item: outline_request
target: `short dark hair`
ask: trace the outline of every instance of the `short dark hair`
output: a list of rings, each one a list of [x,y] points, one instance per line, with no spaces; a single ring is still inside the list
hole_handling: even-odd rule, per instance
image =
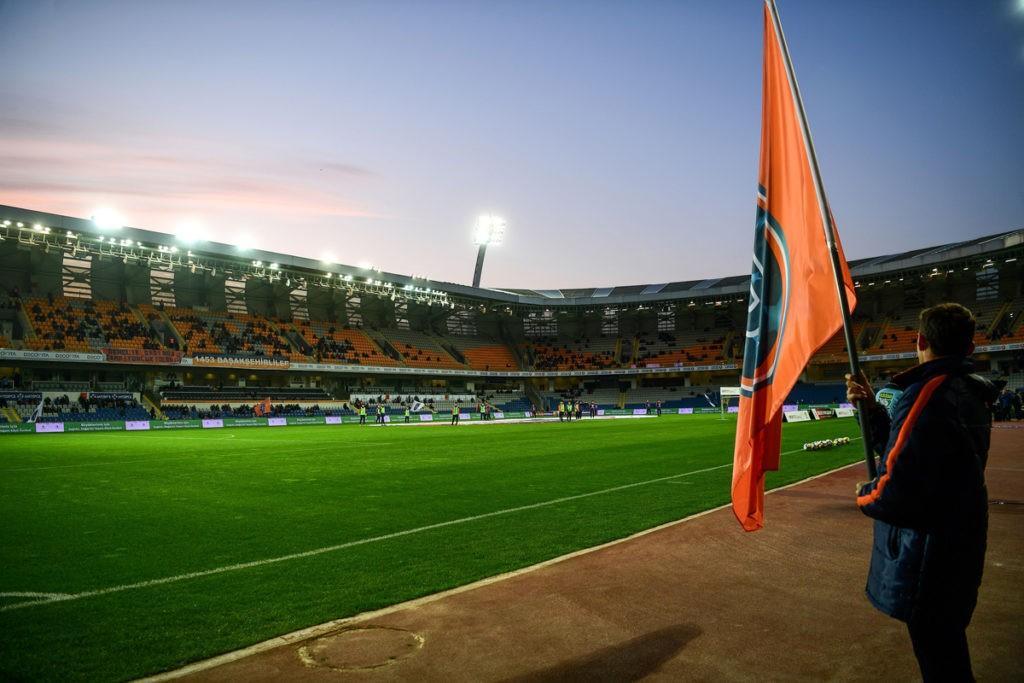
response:
[[[937,356],[965,356],[971,353],[973,340],[976,328],[976,320],[971,311],[962,305],[955,303],[943,303],[921,311],[919,319],[919,331]]]

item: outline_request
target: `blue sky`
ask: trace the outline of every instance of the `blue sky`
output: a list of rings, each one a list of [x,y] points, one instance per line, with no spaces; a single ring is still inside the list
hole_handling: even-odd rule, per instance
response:
[[[686,2],[263,2],[73,2],[69,0],[0,0],[0,202],[85,217],[97,206],[114,206],[134,226],[172,232],[181,221],[198,221],[219,242],[245,238],[259,248],[317,257],[328,251],[341,263],[373,262],[386,270],[466,283],[476,255],[469,236],[477,213],[495,212],[508,219],[507,243],[488,252],[485,286],[557,287],[658,282],[744,273],[749,270],[760,118],[761,3],[757,0]],[[1024,210],[1024,2],[911,0],[849,2],[779,0],[831,202],[848,255],[852,259],[1022,227]]]

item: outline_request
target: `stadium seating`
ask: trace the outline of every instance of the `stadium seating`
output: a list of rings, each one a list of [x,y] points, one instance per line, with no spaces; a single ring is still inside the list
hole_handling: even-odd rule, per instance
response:
[[[672,333],[660,332],[656,334],[643,333],[637,334],[638,346],[638,353],[631,363],[636,366],[661,367],[680,365],[707,364],[721,363],[726,360],[724,345],[727,339],[727,332],[719,330],[710,330],[700,331],[692,330],[685,334],[681,332]]]
[[[451,336],[446,339],[463,357],[467,366],[473,369],[488,371],[503,371],[519,369],[519,363],[513,351],[503,343],[478,337]]]
[[[1024,325],[1022,321],[1024,317],[1024,301],[1017,299],[1003,305],[996,302],[990,302],[991,309],[994,309],[990,316],[983,318],[979,316],[979,331],[985,333],[984,341],[979,342],[976,337],[976,343],[1010,343],[1024,341]]]
[[[602,335],[596,338],[583,337],[569,340],[555,337],[540,338],[521,345],[525,356],[533,359],[533,367],[537,370],[580,370],[613,368],[619,365],[615,358],[615,350],[618,345],[618,338],[610,336]]]
[[[523,341],[513,349],[501,341],[481,336],[441,335],[404,329],[360,329],[323,321],[294,320],[278,323],[261,316],[175,307],[161,308],[147,304],[132,306],[122,303],[50,295],[19,300],[30,327],[24,338],[13,343],[29,349],[96,352],[106,348],[133,349],[177,348],[178,340],[185,355],[220,354],[242,357],[269,357],[293,361],[436,369],[518,370],[573,371],[628,367],[651,368],[740,362],[742,336],[725,327],[682,329],[671,332],[643,332],[622,338],[612,335],[573,338],[543,337]],[[855,319],[853,333],[863,354],[913,353],[919,309],[893,310],[875,320]],[[1018,319],[1024,315],[1024,302],[1020,300],[969,302],[978,319],[977,345],[1024,341],[1024,327]],[[840,363],[846,360],[845,339],[840,330],[813,356],[814,363]],[[8,306],[18,307],[18,299],[5,297]],[[0,337],[0,346],[13,346],[12,340]]]
[[[409,367],[448,369],[461,369],[465,367],[454,359],[441,345],[439,338],[423,333],[399,329],[374,331],[386,340],[401,356],[403,364]]]
[[[86,422],[132,420],[146,420],[150,418],[148,411],[133,400],[115,399],[98,399],[81,397],[72,399],[65,395],[45,398],[42,413],[37,422]],[[37,401],[21,401],[16,409],[23,421],[30,419],[38,405]]]
[[[230,405],[226,404],[167,404],[160,407],[167,419],[204,419],[253,417],[255,413],[255,404]],[[354,414],[352,410],[346,407],[338,406],[322,406],[318,404],[304,405],[274,403],[268,415],[272,417],[316,417],[349,415]]]
[[[361,330],[347,327],[341,327],[334,323],[319,321],[294,321],[293,327],[311,347],[315,362],[330,363],[385,366],[395,366],[398,362],[384,355],[374,341]]]
[[[111,347],[125,349],[159,349],[161,345],[150,327],[136,310],[126,305],[108,301],[60,297],[30,298],[24,301],[24,311],[36,336],[25,339],[25,347],[37,350],[63,350],[83,352],[96,351]]]
[[[107,345],[112,348],[129,349],[157,349],[162,348],[153,331],[137,311],[130,308],[124,304],[117,304],[107,301],[96,301],[94,305],[100,326],[104,333]]]
[[[322,388],[284,387],[215,387],[204,385],[166,386],[160,389],[162,400],[167,402],[198,401],[222,403],[244,401],[258,401],[269,397],[275,403],[294,401],[308,402],[315,401],[330,401],[335,400]]]
[[[202,311],[175,307],[167,309],[167,315],[183,339],[183,351],[187,353],[220,353],[244,357],[270,357],[286,359],[292,359],[292,348],[273,322],[257,315]]]
[[[529,400],[522,392],[516,391],[484,391],[481,396],[489,403],[494,406],[499,410],[509,412],[516,411],[520,412],[533,410],[533,406]]]
[[[62,296],[27,298],[24,302],[24,309],[35,336],[25,340],[25,347],[35,350],[64,350],[76,352],[90,352],[102,348],[105,342],[104,336],[92,300],[72,299]]]

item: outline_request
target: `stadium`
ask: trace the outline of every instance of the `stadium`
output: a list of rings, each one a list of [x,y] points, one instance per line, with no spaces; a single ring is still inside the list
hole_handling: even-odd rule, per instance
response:
[[[719,506],[725,501],[736,398],[723,389],[737,386],[750,276],[569,290],[484,289],[209,242],[186,244],[169,235],[11,207],[0,207],[0,349],[3,389],[5,552],[12,561],[4,581],[4,671],[15,676],[129,678],[175,668],[317,624],[329,623],[530,566]],[[924,306],[951,299],[968,305],[978,317],[976,356],[985,375],[1014,390],[1022,386],[1024,232],[1018,231],[855,261],[850,264],[858,295],[853,334],[870,376],[883,379],[913,364],[917,315]],[[768,485],[783,486],[859,461],[856,441],[810,458],[800,443],[860,433],[844,405],[845,348],[839,333],[816,353],[792,395],[782,451],[791,454]],[[574,426],[555,427],[558,404],[573,401],[587,406]],[[384,413],[385,425],[360,424],[360,406]]]
[[[103,232],[94,222],[2,206],[3,352],[9,398],[3,415],[5,431],[61,430],[148,429],[163,422],[202,427],[195,420],[251,418],[255,404],[270,398],[272,415],[290,424],[346,423],[357,417],[358,405],[382,406],[390,423],[409,411],[419,421],[458,409],[471,420],[490,407],[502,419],[549,413],[566,400],[595,404],[601,415],[648,413],[653,406],[678,414],[721,413],[720,388],[737,386],[751,277],[736,275],[697,281],[562,290],[484,289],[258,251],[241,255],[237,247],[218,243],[180,244],[172,236],[129,227]],[[989,374],[1014,389],[1021,386],[1020,352],[1024,347],[1022,279],[1024,232],[1018,231],[851,262],[860,300],[852,329],[863,362],[881,378],[913,365],[917,317],[921,309],[947,299],[966,303],[977,315],[976,354]],[[839,332],[814,355],[803,382],[791,393],[789,404],[836,407],[843,402],[846,347]],[[40,419],[26,422],[43,400]]]

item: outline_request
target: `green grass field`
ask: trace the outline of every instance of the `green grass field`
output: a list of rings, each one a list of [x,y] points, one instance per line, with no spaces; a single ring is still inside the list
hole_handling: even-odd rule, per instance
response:
[[[124,679],[162,671],[304,627],[415,598],[622,537],[729,501],[734,421],[704,416],[667,416],[663,418],[450,427],[299,427],[170,432],[0,436],[0,593],[61,593],[73,599],[23,606],[40,598],[8,595],[0,599],[0,679]],[[782,470],[769,476],[769,487],[783,485],[860,459],[859,441],[826,452],[785,454]],[[854,420],[786,425],[783,453],[813,439],[858,434]],[[252,565],[209,573],[244,562]]]

